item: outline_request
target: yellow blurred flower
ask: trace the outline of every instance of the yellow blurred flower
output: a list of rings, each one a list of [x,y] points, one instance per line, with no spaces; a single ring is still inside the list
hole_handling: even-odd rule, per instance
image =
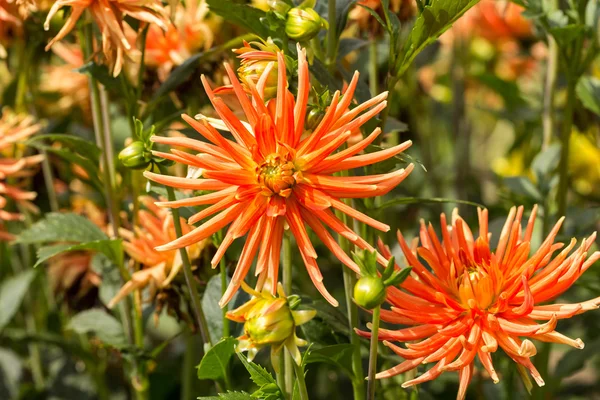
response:
[[[572,185],[577,192],[584,195],[600,196],[600,150],[596,144],[586,135],[576,130],[571,133],[569,153],[569,171],[572,176]]]
[[[290,304],[281,284],[277,286],[277,296],[273,296],[268,289],[264,289],[260,292],[255,291],[242,281],[242,289],[252,295],[252,299],[238,308],[227,313],[227,318],[236,322],[244,323],[244,334],[239,339],[236,351],[241,352],[248,351],[248,359],[252,360],[260,349],[267,346],[271,346],[271,360],[273,368],[278,371],[280,355],[283,346],[289,351],[296,363],[300,366],[301,356],[298,346],[306,346],[306,342],[296,336],[296,327],[310,321],[316,314],[316,310],[292,310]]]

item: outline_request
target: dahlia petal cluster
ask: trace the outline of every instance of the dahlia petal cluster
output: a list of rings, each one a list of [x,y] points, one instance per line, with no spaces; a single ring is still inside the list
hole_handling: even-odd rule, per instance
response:
[[[464,399],[477,357],[494,382],[499,382],[499,377],[492,363],[491,355],[500,348],[514,361],[527,369],[538,385],[544,385],[544,381],[530,359],[537,352],[533,340],[565,344],[581,349],[584,345],[580,339],[571,339],[555,330],[558,321],[597,308],[600,304],[600,297],[584,302],[572,304],[541,304],[560,296],[600,257],[600,252],[588,253],[596,237],[595,232],[578,246],[576,239],[572,239],[568,246],[554,241],[563,221],[559,220],[538,249],[533,251],[531,243],[537,208],[534,208],[524,230],[522,228],[523,207],[512,207],[504,225],[495,251],[491,250],[487,210],[479,210],[479,236],[475,238],[472,231],[458,214],[454,213],[449,227],[445,215],[441,215],[441,239],[437,236],[431,224],[422,223],[419,234],[420,246],[416,241],[411,247],[398,231],[398,240],[407,262],[413,269],[412,275],[399,287],[389,287],[386,301],[391,305],[391,310],[382,310],[381,317],[384,321],[409,327],[395,330],[381,329],[378,338],[406,361],[388,370],[378,373],[377,378],[389,377],[417,368],[420,364],[435,363],[428,371],[416,378],[405,382],[403,388],[434,379],[446,371],[459,371],[460,383],[457,399]],[[380,243],[382,256],[391,257],[390,250]],[[391,342],[408,342],[403,348]],[[364,336],[370,337],[369,332],[358,332]]]
[[[71,7],[71,12],[60,31],[46,46],[46,50],[50,49],[54,43],[63,39],[71,32],[84,12],[88,9],[102,34],[102,50],[111,68],[114,76],[118,76],[122,69],[125,57],[136,61],[139,56],[139,52],[132,44],[135,33],[124,21],[124,16],[129,16],[141,22],[155,24],[166,31],[170,23],[162,3],[158,0],[57,0],[50,9],[44,25],[44,30],[49,30],[51,20],[61,8],[67,6]]]
[[[168,286],[177,275],[183,265],[180,252],[175,250],[160,252],[154,248],[177,238],[173,222],[173,217],[167,210],[157,207],[154,203],[154,199],[148,196],[140,197],[140,202],[146,209],[139,210],[138,215],[139,226],[135,226],[132,231],[121,228],[118,233],[125,240],[123,244],[125,250],[132,260],[137,261],[143,267],[138,271],[134,272],[131,277],[108,304],[109,309],[113,307],[124,298],[134,291],[149,286],[152,294],[157,290]],[[207,239],[189,246],[186,250],[190,259],[196,259],[204,247],[208,244]],[[186,234],[192,230],[182,219],[182,231]]]
[[[2,222],[6,221],[23,220],[24,216],[19,211],[12,211],[7,207],[10,201],[26,209],[34,212],[38,209],[31,201],[36,198],[37,193],[23,189],[23,179],[32,175],[35,171],[34,167],[43,160],[43,155],[21,156],[15,153],[15,147],[23,141],[40,130],[41,126],[37,124],[32,116],[15,113],[7,108],[3,108],[0,120],[0,240],[8,241],[14,239],[13,235],[5,231]]]
[[[310,87],[309,74],[305,51],[298,46],[298,91],[295,97],[287,88],[286,68],[283,53],[277,53],[278,84],[276,97],[265,103],[265,83],[273,64],[266,67],[256,85],[250,78],[244,82],[251,92],[249,97],[229,65],[224,66],[246,119],[241,121],[213,91],[205,77],[201,79],[220,120],[203,118],[198,121],[184,114],[183,119],[208,141],[186,138],[153,137],[156,143],[187,148],[199,154],[172,149],[170,153],[155,152],[155,155],[186,165],[201,175],[183,178],[146,172],[145,176],[155,182],[180,189],[210,191],[211,193],[175,201],[158,203],[161,207],[208,206],[189,219],[190,225],[208,219],[186,235],[157,248],[166,251],[193,245],[229,225],[222,243],[212,261],[213,268],[217,265],[227,249],[237,239],[248,236],[229,287],[219,303],[223,306],[232,298],[250,269],[254,259],[258,259],[255,273],[258,277],[257,292],[268,280],[271,292],[275,294],[279,273],[280,252],[283,236],[288,229],[295,238],[302,259],[314,285],[331,304],[338,304],[325,288],[317,262],[317,255],[307,232],[307,225],[343,264],[358,272],[358,267],[342,249],[330,233],[329,228],[363,249],[373,249],[332,212],[336,210],[384,232],[390,230],[388,226],[346,205],[341,198],[363,198],[384,195],[405,179],[413,169],[413,165],[385,174],[348,177],[333,176],[337,172],[370,165],[397,155],[411,145],[409,141],[387,149],[366,154],[360,154],[382,132],[379,128],[357,143],[335,153],[362,126],[386,107],[386,92],[349,110],[358,81],[357,72],[342,96],[337,91],[320,124],[312,131],[304,129]],[[227,139],[217,129],[228,130],[235,140]]]

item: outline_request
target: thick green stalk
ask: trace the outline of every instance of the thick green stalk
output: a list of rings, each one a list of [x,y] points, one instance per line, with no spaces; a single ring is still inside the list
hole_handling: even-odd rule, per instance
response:
[[[543,137],[542,148],[547,149],[551,142],[553,136],[554,122],[554,98],[558,68],[558,46],[552,35],[548,34],[547,36],[548,44],[548,52],[544,92],[542,117]]]
[[[297,364],[293,361],[293,367],[295,371],[299,390],[300,398],[302,400],[309,400],[309,398],[305,381],[304,370],[303,366]]]
[[[378,342],[378,334],[380,322],[380,316],[381,306],[378,306],[373,310],[372,319],[371,335],[370,344],[369,363],[367,387],[367,400],[375,400],[375,386],[376,382],[375,378],[377,366]]]
[[[292,295],[292,261],[291,240],[290,236],[286,234],[283,239],[283,272],[282,277],[284,290],[287,296]],[[288,392],[290,399],[293,391],[293,373],[295,363],[287,349],[284,349],[284,361],[285,359],[284,368],[285,386]]]
[[[558,214],[560,216],[566,216],[567,206],[568,182],[568,171],[569,149],[569,145],[573,121],[574,108],[576,100],[576,95],[575,91],[577,80],[575,77],[569,77],[568,81],[567,90],[566,108],[564,112],[564,119],[561,134],[561,154],[559,166],[559,181],[557,194]]]
[[[327,58],[326,63],[330,71],[334,70],[336,64],[337,54],[337,37],[336,4],[336,0],[328,0],[328,20],[329,26],[327,34]]]
[[[184,276],[189,290],[192,304],[203,342],[212,346],[212,343],[205,315],[201,303],[195,280],[191,268],[191,266],[187,252],[185,248],[179,249],[183,265]],[[173,218],[176,234],[178,238],[182,236],[182,231],[179,210],[176,208],[172,208],[171,211]],[[176,197],[173,188],[169,186],[165,186],[169,201],[175,201]],[[168,170],[163,166],[159,166],[161,174],[166,175]]]
[[[378,65],[377,40],[374,39],[370,41],[369,48],[369,85],[371,96],[376,96],[378,93]]]

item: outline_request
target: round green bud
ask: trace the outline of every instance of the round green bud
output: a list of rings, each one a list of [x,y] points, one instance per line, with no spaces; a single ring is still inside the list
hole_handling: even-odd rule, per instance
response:
[[[354,287],[354,301],[360,306],[366,309],[373,309],[384,302],[386,295],[386,290],[383,281],[378,277],[365,276],[365,277],[360,278]]]
[[[122,150],[119,154],[119,160],[127,167],[133,169],[145,169],[150,163],[151,157],[151,153],[147,151],[143,142],[139,141],[135,141]]]
[[[316,11],[310,8],[305,8],[295,7],[288,12],[287,17],[285,30],[288,37],[297,41],[301,42],[310,40],[318,34],[322,27],[326,26],[326,22],[322,19]]]
[[[312,130],[316,129],[322,120],[326,112],[316,107],[311,109],[307,115],[306,120],[306,124],[305,128],[308,130]]]

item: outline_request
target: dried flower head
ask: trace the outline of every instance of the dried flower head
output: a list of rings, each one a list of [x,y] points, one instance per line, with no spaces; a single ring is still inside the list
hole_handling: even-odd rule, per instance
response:
[[[477,240],[463,219],[454,212],[451,226],[447,226],[445,214],[441,215],[442,240],[436,235],[431,224],[427,226],[422,222],[420,232],[421,245],[409,247],[400,231],[398,235],[399,243],[409,265],[413,267],[413,277],[408,278],[399,288],[390,288],[386,299],[392,310],[382,310],[382,320],[411,327],[395,330],[381,330],[379,338],[406,361],[376,376],[380,379],[405,372],[425,363],[437,363],[420,377],[404,382],[403,388],[434,379],[446,371],[458,371],[460,382],[457,398],[463,400],[474,369],[474,361],[477,357],[494,382],[500,381],[490,356],[500,348],[522,368],[528,371],[539,386],[545,383],[530,359],[537,351],[531,339],[565,344],[582,349],[584,343],[579,339],[571,339],[556,331],[557,321],[597,308],[600,303],[600,298],[574,304],[553,304],[539,305],[562,295],[600,256],[600,252],[588,254],[596,236],[595,232],[574,251],[577,241],[573,238],[567,247],[554,241],[563,221],[559,220],[542,244],[530,256],[532,237],[537,207],[533,210],[524,231],[520,227],[524,207],[513,207],[502,230],[496,250],[491,251],[487,210],[479,210],[479,236]],[[392,254],[380,242],[381,253],[388,258]],[[392,344],[391,341],[408,342],[405,348]],[[366,337],[371,335],[367,332],[359,332]]]

